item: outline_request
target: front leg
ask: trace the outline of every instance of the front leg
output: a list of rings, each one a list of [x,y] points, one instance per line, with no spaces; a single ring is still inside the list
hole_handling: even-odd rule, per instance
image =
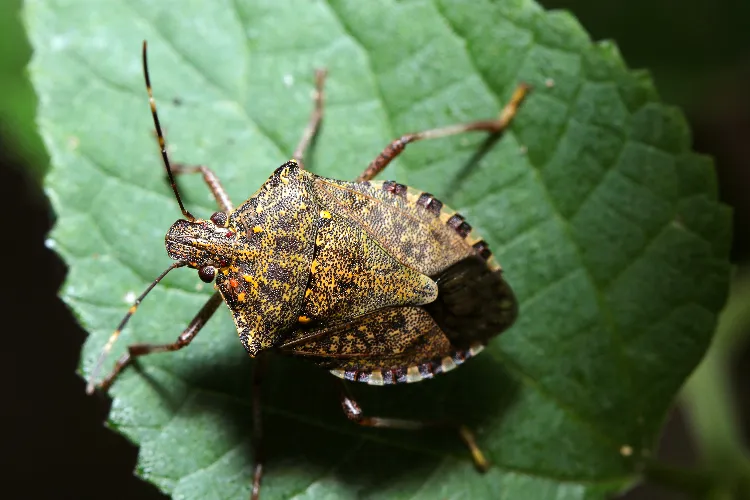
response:
[[[315,73],[315,83],[314,106],[307,125],[299,142],[293,154],[293,159],[297,161],[301,169],[305,169],[303,161],[304,155],[313,139],[319,130],[323,115],[324,103],[324,94],[323,92],[324,84],[327,73],[326,69],[318,69]]]
[[[128,347],[128,352],[123,355],[117,362],[111,373],[99,384],[99,388],[105,392],[110,387],[122,370],[132,363],[136,358],[144,355],[161,352],[169,352],[181,349],[189,345],[217,309],[222,302],[221,293],[215,292],[189,324],[187,328],[180,334],[176,341],[170,344],[133,344]],[[94,382],[92,378],[86,392],[93,393],[93,386]]]
[[[210,168],[201,165],[192,167],[181,164],[176,164],[172,166],[173,173],[177,174],[200,173],[215,199],[221,211],[228,214],[233,210],[233,206],[229,197],[225,189],[224,189],[215,173]]]

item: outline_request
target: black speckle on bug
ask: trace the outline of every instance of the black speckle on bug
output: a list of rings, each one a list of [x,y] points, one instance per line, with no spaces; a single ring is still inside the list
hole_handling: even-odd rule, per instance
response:
[[[257,287],[256,293],[261,299],[266,301],[270,303],[275,303],[282,300],[282,294],[283,292],[281,288],[276,287],[271,284],[260,283]]]
[[[438,216],[443,205],[442,203],[429,193],[422,193],[417,201],[417,205],[422,206],[432,214]]]
[[[270,280],[277,281],[280,283],[285,283],[290,282],[292,278],[292,274],[290,270],[273,262],[268,264],[266,275],[266,278]]]
[[[397,196],[405,197],[407,191],[407,187],[405,185],[396,183],[396,182],[391,180],[389,181],[385,181],[382,186],[383,191],[389,192]]]
[[[462,238],[466,238],[466,237],[471,231],[471,226],[467,223],[461,215],[456,213],[447,221],[447,225],[455,230]]]
[[[287,254],[296,254],[302,251],[304,247],[304,242],[297,237],[288,235],[282,236],[275,236],[275,246],[277,250],[283,252]]]
[[[491,250],[490,250],[488,245],[482,239],[473,245],[473,247],[478,255],[484,259],[484,260],[488,260],[492,254]]]

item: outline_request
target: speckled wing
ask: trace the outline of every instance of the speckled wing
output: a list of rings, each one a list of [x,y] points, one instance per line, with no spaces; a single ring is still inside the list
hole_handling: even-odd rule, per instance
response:
[[[438,294],[437,285],[431,278],[401,263],[358,225],[336,213],[323,211],[318,223],[315,241],[315,247],[301,317],[304,323],[336,324],[386,307],[420,305],[434,301]]]
[[[438,200],[428,193],[422,193],[390,181],[348,182],[316,177],[312,186],[313,192],[319,203],[333,213],[339,213],[362,228],[400,262],[428,276],[433,276],[458,261],[475,254],[477,250],[473,245],[480,240],[471,234],[471,228]],[[489,267],[497,267],[492,262],[488,262]]]
[[[483,346],[477,342],[464,349],[455,348],[428,313],[422,307],[394,307],[374,312],[342,324],[317,330],[297,330],[289,341],[281,347],[283,353],[305,357],[340,378],[376,385],[417,382],[451,370],[482,350]]]
[[[368,314],[344,323],[315,330],[299,330],[280,348],[286,353],[311,357],[320,365],[328,368],[389,369],[416,363],[420,360],[445,355],[453,350],[449,341],[426,311],[419,307],[391,307]]]

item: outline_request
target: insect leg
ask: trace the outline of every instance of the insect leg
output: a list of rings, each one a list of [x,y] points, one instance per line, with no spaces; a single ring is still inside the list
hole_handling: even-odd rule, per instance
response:
[[[343,381],[339,380],[342,388],[341,403],[345,414],[350,420],[362,426],[412,430],[439,428],[451,429],[457,431],[460,437],[469,449],[475,466],[480,472],[488,471],[489,463],[477,445],[473,434],[466,426],[449,421],[423,421],[376,417],[364,415],[360,406],[349,394]]]
[[[315,84],[314,107],[307,125],[304,130],[301,138],[294,152],[293,157],[303,170],[304,167],[303,160],[304,154],[319,129],[323,114],[323,110],[324,98],[323,89],[327,71],[324,69],[317,69],[315,73]]]
[[[496,134],[502,132],[509,124],[515,115],[521,103],[531,88],[526,84],[520,84],[515,90],[510,100],[502,110],[497,119],[477,121],[463,124],[457,124],[405,135],[391,142],[368,166],[365,170],[356,180],[360,182],[372,179],[389,165],[405,148],[407,144],[426,139],[432,139],[454,135],[472,131],[481,131]]]
[[[262,353],[256,357],[253,375],[252,395],[253,409],[253,450],[254,456],[253,479],[251,494],[251,500],[259,500],[260,486],[263,473],[264,461],[262,435],[261,387],[262,380],[266,370],[268,357]]]
[[[181,164],[176,164],[172,166],[172,171],[176,174],[198,173],[202,174],[204,180],[216,200],[220,210],[228,213],[233,210],[233,206],[229,197],[225,189],[224,189],[215,173],[210,168],[201,165],[197,166],[188,166]]]
[[[204,305],[187,327],[179,336],[175,342],[170,344],[133,344],[128,347],[128,352],[123,355],[117,362],[111,373],[100,383],[99,388],[105,392],[112,384],[121,371],[134,361],[137,357],[149,354],[161,352],[169,352],[179,350],[186,346],[191,342],[217,309],[222,302],[222,295],[217,291]]]

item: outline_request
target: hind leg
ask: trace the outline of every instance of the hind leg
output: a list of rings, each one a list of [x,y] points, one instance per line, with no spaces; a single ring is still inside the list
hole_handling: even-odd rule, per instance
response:
[[[525,84],[520,84],[515,90],[510,101],[503,109],[497,119],[477,121],[463,124],[457,124],[405,135],[391,142],[368,166],[365,170],[356,180],[360,182],[372,179],[383,170],[405,149],[406,145],[420,140],[440,138],[472,131],[481,131],[496,134],[505,130],[517,112],[518,108],[531,88]]]
[[[448,421],[424,421],[387,418],[365,415],[359,405],[349,394],[343,381],[339,381],[342,389],[341,396],[342,407],[348,419],[362,426],[388,428],[394,429],[417,430],[437,428],[443,428],[458,432],[459,436],[468,448],[475,466],[480,472],[488,471],[489,463],[477,445],[473,434],[466,426]]]

